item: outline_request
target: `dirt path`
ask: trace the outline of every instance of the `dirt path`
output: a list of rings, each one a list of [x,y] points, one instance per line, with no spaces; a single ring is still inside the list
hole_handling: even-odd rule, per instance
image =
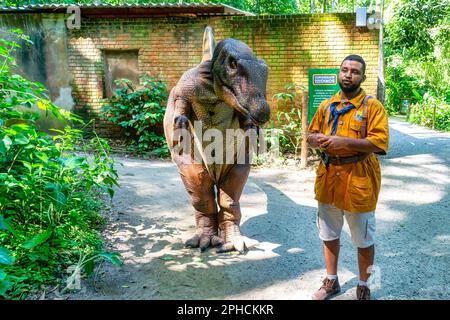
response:
[[[314,171],[291,168],[252,170],[241,201],[243,216],[241,228],[252,248],[246,255],[225,254],[217,255],[213,250],[200,254],[197,250],[184,248],[183,241],[192,233],[194,220],[188,198],[175,167],[171,162],[118,159],[124,166],[119,168],[121,187],[117,192],[110,215],[112,222],[105,235],[109,242],[109,249],[121,252],[125,262],[122,269],[103,264],[94,279],[83,283],[80,291],[70,295],[70,299],[308,299],[319,284],[325,272],[321,252],[321,245],[315,225],[316,203],[313,196]],[[450,299],[450,278],[447,269],[450,264],[450,134],[438,133],[391,119],[391,142],[389,155],[382,159],[383,186],[377,211],[377,248],[375,278],[373,294],[375,299]],[[352,299],[357,281],[357,268],[355,251],[351,244],[348,229],[344,229],[340,261],[340,280],[343,291],[336,299]]]

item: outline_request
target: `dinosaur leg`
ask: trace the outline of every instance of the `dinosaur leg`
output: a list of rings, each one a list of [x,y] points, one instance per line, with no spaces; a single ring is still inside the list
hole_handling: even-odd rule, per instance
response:
[[[226,252],[236,250],[242,253],[245,251],[245,244],[241,236],[239,225],[240,225],[241,215],[239,200],[248,177],[250,169],[250,166],[246,164],[239,164],[231,168],[226,177],[220,184],[218,188],[218,201],[220,209],[218,215],[220,235],[224,242],[217,250],[217,252]]]
[[[214,183],[207,171],[201,164],[193,164],[189,165],[179,166],[179,171],[186,189],[190,196],[195,212],[196,230],[194,236],[185,242],[185,246],[195,248],[200,247],[201,251],[203,251],[210,246],[216,246],[221,244],[221,240],[218,236],[217,213],[217,208],[215,200],[214,187]]]

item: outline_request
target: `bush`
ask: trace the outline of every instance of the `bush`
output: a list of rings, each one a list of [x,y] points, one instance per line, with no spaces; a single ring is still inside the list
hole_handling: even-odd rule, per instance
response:
[[[297,158],[300,152],[302,139],[302,129],[301,124],[302,120],[302,109],[301,100],[303,96],[305,88],[303,86],[294,83],[286,85],[286,91],[275,94],[273,98],[275,101],[282,105],[282,109],[277,111],[276,116],[277,121],[271,123],[271,130],[276,130],[280,138],[279,144],[280,146],[280,152],[284,154],[289,153],[293,154],[295,159]]]
[[[99,231],[103,221],[99,213],[101,205],[99,196],[104,192],[114,195],[112,186],[117,184],[117,175],[113,161],[108,155],[108,144],[97,136],[88,144],[78,145],[82,140],[82,131],[67,125],[64,130],[56,130],[54,136],[38,131],[35,124],[40,115],[32,109],[37,107],[51,114],[67,124],[76,122],[83,126],[82,121],[76,116],[53,105],[45,93],[46,89],[42,84],[29,81],[21,76],[13,73],[10,67],[15,64],[11,56],[18,44],[0,39],[0,56],[2,57],[0,73],[0,298],[24,298],[32,290],[61,279],[69,266],[76,266],[71,270],[78,273],[82,268],[89,274],[93,269],[94,263],[100,259],[107,259],[115,263],[120,263],[118,256],[103,251]],[[28,41],[19,31],[15,31],[18,36]]]
[[[407,98],[415,98],[413,93],[413,89],[417,91],[421,90],[415,78],[407,74],[405,70],[405,66],[404,62],[399,59],[390,59],[389,65],[386,69],[386,101],[385,105],[387,111],[390,115],[399,113],[401,104],[401,100]]]
[[[423,100],[419,102],[412,105],[408,116],[408,120],[413,123],[428,127],[433,128],[433,120],[435,116],[434,128],[439,130],[446,131],[450,131],[450,105],[445,100],[437,98],[427,93],[424,96]]]
[[[416,0],[410,1],[402,0],[396,2],[391,8],[390,18],[385,30],[384,52],[387,60],[386,77],[386,105],[389,113],[397,113],[402,98],[412,98],[413,106],[409,117],[410,121],[432,127],[434,108],[436,111],[436,128],[444,129],[448,127],[447,122],[445,118],[450,101],[450,47],[448,39],[450,35],[450,29],[448,24],[449,14],[449,6],[438,0]]]
[[[104,114],[104,118],[126,129],[126,135],[138,149],[141,152],[151,151],[155,155],[162,157],[169,154],[163,133],[162,126],[165,110],[164,105],[167,98],[167,92],[165,84],[145,75],[141,80],[143,87],[137,90],[129,79],[121,79],[114,81],[118,87],[115,94],[103,108]]]

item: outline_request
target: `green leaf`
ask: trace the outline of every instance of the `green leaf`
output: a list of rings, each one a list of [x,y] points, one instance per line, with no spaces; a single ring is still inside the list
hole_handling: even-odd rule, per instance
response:
[[[2,144],[0,144],[0,149],[1,149],[3,145],[3,147],[5,151],[5,153],[9,150],[11,145],[12,145],[12,141],[10,137],[9,136],[5,136],[2,140]]]
[[[29,139],[22,134],[17,134],[14,138],[14,144],[17,145],[25,145],[29,143]]]
[[[4,219],[3,215],[0,215],[0,230],[11,230],[11,228],[8,222]]]
[[[46,154],[42,152],[43,153],[39,153],[35,155],[44,163],[47,163],[49,158],[47,155],[48,154]]]
[[[0,140],[0,154],[1,154],[5,155],[7,151],[7,150],[3,141],[4,140]]]
[[[412,88],[412,92],[415,98],[419,101],[421,101],[423,99],[419,92],[417,90],[413,89]]]
[[[94,269],[95,265],[94,260],[90,260],[85,263],[84,268],[85,273],[89,276],[90,275],[94,272]]]
[[[174,260],[174,257],[169,255],[166,255],[164,256],[158,258],[165,261],[170,261]]]
[[[14,263],[15,259],[11,254],[10,251],[5,248],[1,247],[0,248],[0,264],[8,265],[12,265]]]
[[[73,157],[68,159],[64,161],[64,164],[67,169],[73,169],[79,167],[85,163],[86,161],[85,157],[79,156],[77,157]]]
[[[107,191],[110,196],[110,198],[113,198],[114,196],[114,192],[113,188],[108,187],[107,190]]]
[[[30,163],[25,161],[22,161],[23,164],[25,168],[27,168],[30,173],[32,172],[32,167]]]
[[[29,249],[29,250],[43,243],[49,239],[52,233],[52,231],[53,230],[49,229],[45,231],[44,232],[34,236],[30,239],[25,242],[22,246],[25,249]]]
[[[10,126],[13,129],[17,131],[22,130],[20,131],[25,131],[30,129],[31,127],[31,126],[25,123],[16,123],[18,124],[14,124]]]
[[[59,208],[61,205],[65,205],[67,201],[66,195],[63,193],[62,189],[61,184],[57,183],[58,184],[52,183],[47,183],[44,188],[45,190],[49,190],[53,192],[53,195],[56,201],[56,204]]]
[[[114,265],[116,265],[118,266],[123,264],[119,253],[107,252],[100,252],[98,255],[98,257],[104,258],[106,260],[110,262]]]

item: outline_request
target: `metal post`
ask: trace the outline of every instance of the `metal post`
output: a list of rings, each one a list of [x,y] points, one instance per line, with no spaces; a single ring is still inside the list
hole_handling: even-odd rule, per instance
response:
[[[384,13],[383,15],[384,7],[384,0],[377,0],[377,9],[380,10],[380,20],[381,18],[379,33],[379,45],[378,66],[379,64],[378,73],[377,98],[384,104],[385,100],[385,78],[384,57],[383,34],[383,23]]]

